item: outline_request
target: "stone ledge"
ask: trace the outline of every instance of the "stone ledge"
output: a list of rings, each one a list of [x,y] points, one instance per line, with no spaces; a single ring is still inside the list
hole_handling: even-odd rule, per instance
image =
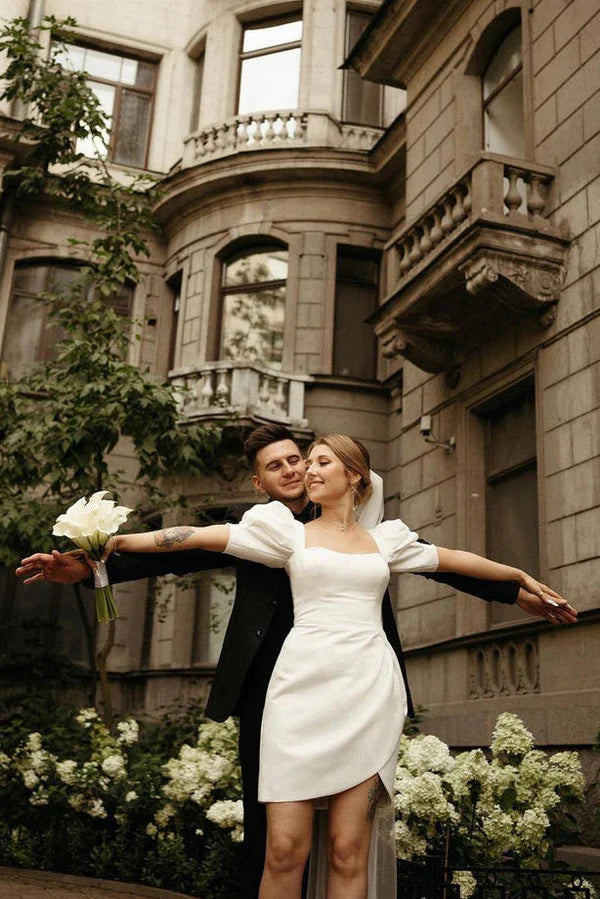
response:
[[[578,870],[587,871],[600,871],[600,848],[574,845],[560,847],[557,851],[557,859],[566,862],[571,867]]]

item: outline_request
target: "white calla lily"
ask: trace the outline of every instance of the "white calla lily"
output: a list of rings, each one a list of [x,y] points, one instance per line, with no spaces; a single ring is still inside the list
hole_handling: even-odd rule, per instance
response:
[[[121,524],[126,521],[129,514],[133,510],[124,506],[117,506],[113,500],[105,499],[108,491],[97,491],[88,498],[82,497],[69,507],[66,512],[58,516],[52,532],[54,536],[64,536],[69,538],[79,547],[87,552],[92,561],[96,590],[96,600],[98,620],[104,622],[116,617],[116,609],[104,562],[101,560],[108,538],[117,532]]]

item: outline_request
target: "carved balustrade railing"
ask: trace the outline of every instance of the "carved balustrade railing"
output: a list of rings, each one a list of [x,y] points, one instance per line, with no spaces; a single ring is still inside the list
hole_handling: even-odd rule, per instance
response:
[[[304,384],[311,380],[310,376],[285,374],[250,362],[230,362],[224,361],[203,363],[171,373],[170,380],[177,391],[180,415],[187,418],[247,418],[258,421],[272,421],[300,428],[309,427],[304,414]]]
[[[188,137],[185,142],[182,166],[187,167],[236,153],[260,150],[275,150],[293,147],[325,147],[369,151],[383,133],[384,129],[341,123],[327,113],[298,110],[278,110],[245,115],[238,115],[224,121],[200,129]]]
[[[500,640],[486,643],[469,649],[468,660],[469,697],[473,699],[488,698],[497,696],[540,692],[539,671],[539,657],[538,642],[536,636],[523,639]]]
[[[554,177],[553,171],[547,167],[503,160],[486,153],[453,186],[404,229],[395,242],[399,257],[399,271],[401,279],[421,262],[426,261],[477,218],[505,219],[510,225],[526,227],[528,223],[537,222],[546,215],[548,189]]]

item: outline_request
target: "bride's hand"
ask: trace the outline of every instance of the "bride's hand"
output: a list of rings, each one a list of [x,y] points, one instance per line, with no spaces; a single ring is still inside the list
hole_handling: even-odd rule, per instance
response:
[[[529,592],[539,597],[542,602],[553,607],[568,605],[561,595],[548,586],[538,581],[527,573],[522,571],[519,578],[519,582],[522,587]]]
[[[110,537],[105,545],[104,551],[101,557],[101,562],[106,562],[108,558],[112,553],[116,551],[117,545],[117,539],[114,535]]]

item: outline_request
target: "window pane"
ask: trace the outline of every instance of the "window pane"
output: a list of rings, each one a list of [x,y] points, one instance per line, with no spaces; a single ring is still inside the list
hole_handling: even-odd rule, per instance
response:
[[[344,121],[377,127],[381,126],[382,121],[381,110],[381,86],[363,80],[355,71],[345,71],[345,79],[344,108],[343,117]]]
[[[116,92],[114,87],[96,82],[88,81],[88,86],[93,90],[97,97],[103,110],[111,120],[113,112]],[[76,144],[76,150],[88,157],[93,157],[99,155],[107,155],[110,138],[108,130],[104,137],[104,143],[100,140],[94,142],[92,139],[78,140]]]
[[[240,95],[238,112],[242,114],[264,110],[297,109],[298,101],[301,49],[297,48],[254,58],[243,60],[241,66],[241,74]]]
[[[84,69],[85,48],[71,44],[66,44],[57,50],[55,58],[63,67],[75,71],[80,71]]]
[[[521,26],[519,25],[509,33],[499,47],[489,64],[483,76],[483,96],[485,100],[495,89],[522,61],[521,38]]]
[[[12,380],[16,380],[24,376],[34,363],[41,361],[42,357],[42,345],[47,317],[46,310],[42,302],[34,298],[17,296],[12,300],[5,330],[2,360],[7,367],[7,376]]]
[[[223,310],[220,359],[253,360],[271,367],[280,368],[282,359],[285,306],[285,287],[281,287],[270,290],[257,290],[253,292],[225,295],[223,299]]]
[[[217,574],[203,574],[200,585],[197,590],[196,605],[192,653],[192,664],[208,664],[217,662],[222,646],[233,601],[235,586],[235,569],[225,569]]]
[[[287,279],[288,268],[287,249],[272,249],[251,253],[245,253],[238,258],[227,263],[224,267],[224,285],[229,286],[254,284]]]
[[[374,379],[376,371],[376,341],[373,326],[364,320],[375,311],[377,306],[377,286],[341,281],[336,284],[333,365],[333,374],[364,379]]]
[[[302,20],[258,28],[249,28],[245,29],[244,34],[242,52],[248,52],[293,42],[301,41],[302,35]]]
[[[84,70],[91,76],[96,76],[107,80],[116,81],[120,80],[122,58],[120,56],[92,49],[87,49],[85,54],[84,65]]]
[[[489,429],[489,441],[488,474],[502,472],[536,456],[535,402],[532,385],[530,393],[523,395],[498,411],[490,418]]]
[[[150,118],[151,98],[147,95],[123,89],[121,95],[121,100],[115,139],[112,154],[113,161],[123,164],[140,167],[144,166]]]
[[[152,87],[155,67],[153,63],[138,60],[129,58],[122,58],[122,66],[120,79],[121,83],[133,86],[150,88]]]
[[[497,153],[524,158],[525,154],[523,90],[522,72],[520,71],[500,92],[485,109],[484,120],[484,127],[485,149]]]

